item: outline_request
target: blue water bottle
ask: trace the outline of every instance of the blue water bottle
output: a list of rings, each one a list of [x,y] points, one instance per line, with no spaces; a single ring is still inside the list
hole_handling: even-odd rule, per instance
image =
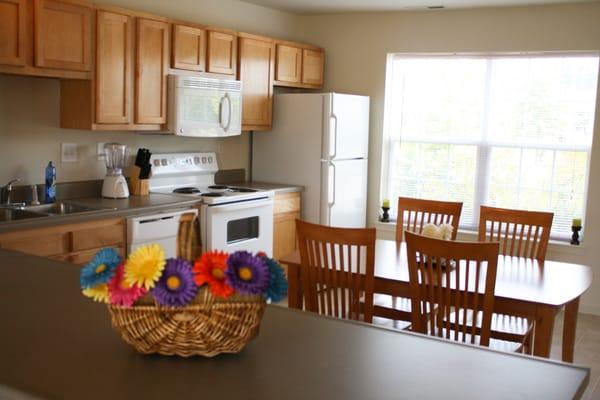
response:
[[[45,170],[45,203],[51,203],[55,202],[56,194],[56,169],[50,160]]]

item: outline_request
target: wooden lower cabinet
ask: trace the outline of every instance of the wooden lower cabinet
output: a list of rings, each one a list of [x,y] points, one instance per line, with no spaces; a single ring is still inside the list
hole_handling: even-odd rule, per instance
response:
[[[300,218],[301,207],[300,192],[294,192],[292,193],[286,193],[276,194],[274,202],[274,218],[273,241],[273,258],[279,259],[295,251],[297,247],[297,242],[295,221]]]
[[[126,256],[126,227],[125,220],[121,218],[114,218],[110,219],[98,220],[75,224],[61,225],[45,228],[17,231],[0,234],[0,248],[68,262],[79,265],[83,265],[91,260],[98,250],[107,247],[116,248],[122,256]]]

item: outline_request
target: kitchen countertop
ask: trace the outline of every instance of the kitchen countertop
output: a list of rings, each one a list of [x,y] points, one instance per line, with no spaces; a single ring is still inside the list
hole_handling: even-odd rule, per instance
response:
[[[267,306],[258,336],[239,354],[218,356],[210,359],[201,357],[182,358],[139,354],[123,342],[111,326],[109,313],[105,306],[84,298],[79,292],[79,270],[66,263],[0,250],[0,314],[4,318],[0,334],[0,399],[21,392],[36,398],[63,399],[196,399],[200,398],[237,399],[383,399],[402,398],[439,399],[482,399],[533,398],[546,400],[580,398],[589,380],[589,368],[509,353],[503,353],[420,335],[335,319],[275,306]]]
[[[64,202],[78,204],[95,208],[103,208],[107,209],[87,213],[64,215],[59,215],[4,222],[0,222],[0,233],[12,231],[45,227],[49,226],[83,222],[97,219],[101,219],[117,217],[123,217],[177,209],[180,208],[189,208],[198,203],[200,199],[167,194],[159,194],[153,193],[147,196],[131,196],[126,199],[108,199],[99,197],[95,197],[74,199],[65,199]]]
[[[234,186],[245,187],[254,189],[267,190],[271,190],[277,193],[300,192],[304,190],[304,187],[296,185],[289,184],[285,184],[262,182],[235,182],[231,183],[226,183],[227,186]]]

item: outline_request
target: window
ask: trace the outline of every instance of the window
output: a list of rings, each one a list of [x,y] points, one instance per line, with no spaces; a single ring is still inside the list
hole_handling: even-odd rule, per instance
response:
[[[587,182],[594,123],[599,62],[598,54],[537,54],[493,56],[415,56],[396,54],[389,56],[386,86],[384,160],[382,183],[382,197],[393,199],[402,196],[464,202],[461,228],[476,230],[479,206],[483,204],[500,207],[551,211],[555,213],[552,231],[553,238],[565,238],[571,235],[571,218],[584,218]],[[392,200],[392,215],[395,215],[396,200]]]

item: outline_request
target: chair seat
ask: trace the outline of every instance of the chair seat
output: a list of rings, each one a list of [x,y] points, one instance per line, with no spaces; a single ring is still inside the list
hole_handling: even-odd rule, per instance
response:
[[[374,306],[379,306],[401,311],[411,312],[411,299],[402,297],[394,297],[389,295],[379,294],[374,294]]]
[[[493,313],[491,321],[491,334],[492,338],[510,341],[514,341],[523,343],[526,337],[531,334],[534,326],[534,322],[526,318],[509,315]],[[472,310],[468,310],[466,313],[467,324],[472,326]],[[456,313],[451,313],[449,318],[452,325],[456,322]],[[478,314],[477,327],[481,327],[481,320],[482,314],[481,310]],[[458,319],[460,325],[463,320],[463,315],[461,312]]]
[[[460,342],[468,344],[480,345],[481,336],[477,335],[472,339],[472,335],[467,333],[463,335],[464,333],[451,331],[448,333],[446,329],[443,329],[441,338],[455,342]],[[494,350],[506,352],[521,352],[523,345],[522,343],[498,339],[490,338],[489,344],[489,348]],[[428,335],[440,337],[437,335],[430,331]]]

